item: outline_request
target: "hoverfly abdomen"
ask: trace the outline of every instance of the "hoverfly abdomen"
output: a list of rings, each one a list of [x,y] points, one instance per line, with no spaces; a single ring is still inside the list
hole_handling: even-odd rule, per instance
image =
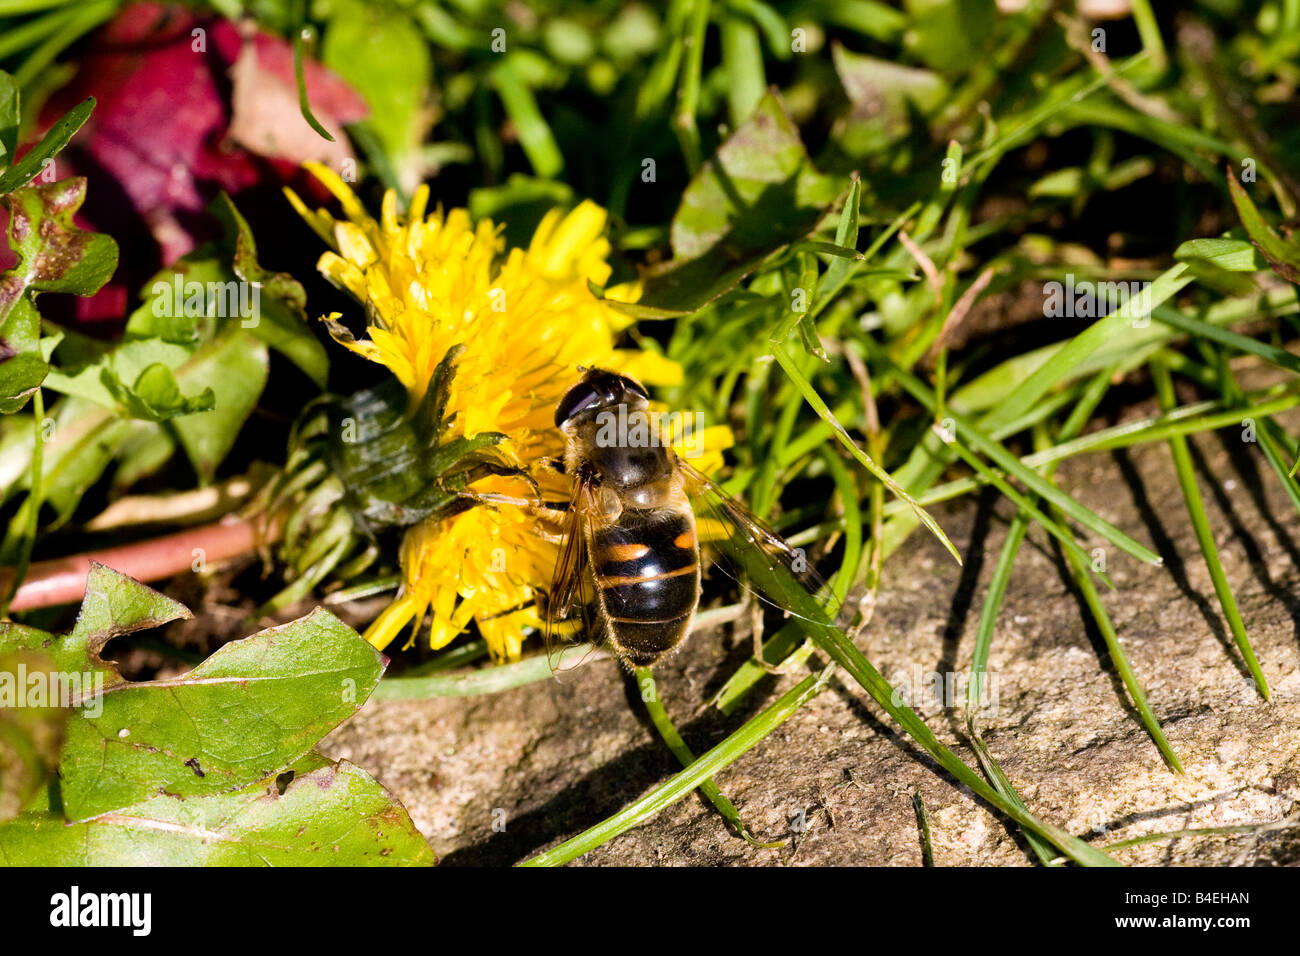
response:
[[[700,585],[699,553],[691,511],[631,508],[624,510],[617,525],[593,530],[591,552],[595,584],[613,642],[628,662],[639,667],[652,664],[679,644],[688,631],[699,597]]]

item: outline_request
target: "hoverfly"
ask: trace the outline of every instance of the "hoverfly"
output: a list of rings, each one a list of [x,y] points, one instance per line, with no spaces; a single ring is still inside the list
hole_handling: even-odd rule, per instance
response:
[[[572,488],[565,529],[546,607],[548,641],[577,604],[589,641],[607,641],[627,668],[651,666],[675,650],[688,634],[701,596],[701,524],[710,527],[705,541],[725,533],[730,550],[762,556],[758,564],[768,572],[759,586],[790,614],[795,611],[781,595],[796,587],[804,598],[821,593],[817,607],[826,607],[824,585],[804,556],[696,469],[681,459],[658,433],[644,388],[630,377],[602,369],[589,369],[556,405],[555,424],[566,440],[565,457],[555,468],[572,478]]]

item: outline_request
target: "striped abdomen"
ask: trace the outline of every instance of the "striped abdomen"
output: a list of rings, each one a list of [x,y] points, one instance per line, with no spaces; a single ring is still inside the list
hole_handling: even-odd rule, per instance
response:
[[[599,603],[609,627],[609,638],[622,658],[633,666],[650,666],[680,643],[688,631],[700,594],[700,570],[694,518],[689,508],[678,510],[625,508],[614,527],[593,530],[590,551]]]

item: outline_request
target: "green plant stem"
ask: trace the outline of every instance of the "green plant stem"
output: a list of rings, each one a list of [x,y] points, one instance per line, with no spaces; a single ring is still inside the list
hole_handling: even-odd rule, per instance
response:
[[[0,618],[7,618],[11,604],[28,572],[39,525],[39,518],[43,497],[43,459],[45,414],[42,389],[38,387],[33,395],[34,436],[29,496],[24,504],[27,521],[19,556],[13,575],[0,608]]]
[[[693,0],[685,34],[680,42],[684,49],[684,64],[678,102],[674,112],[673,127],[679,139],[688,170],[693,175],[701,165],[700,140],[697,122],[698,105],[701,82],[706,31],[709,19],[710,0]]]
[[[550,678],[556,673],[572,669],[583,664],[608,659],[608,652],[590,643],[564,647],[554,667],[546,654],[537,654],[512,663],[455,674],[439,674],[426,676],[386,678],[380,681],[372,695],[373,700],[397,700],[465,696],[497,693]]]

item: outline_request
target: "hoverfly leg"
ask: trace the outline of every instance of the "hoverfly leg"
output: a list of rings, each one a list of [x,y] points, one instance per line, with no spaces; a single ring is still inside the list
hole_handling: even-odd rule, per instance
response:
[[[792,673],[805,662],[813,646],[811,640],[806,639],[777,664],[770,663],[764,656],[763,637],[763,609],[761,601],[755,599],[753,594],[749,593],[744,602],[748,607],[751,618],[751,628],[753,644],[753,658],[766,673],[773,675],[783,675]]]
[[[769,663],[764,657],[763,638],[764,633],[763,618],[763,610],[761,604],[753,598],[752,593],[746,592],[744,602],[750,615],[751,633],[753,648],[753,659],[769,674],[781,674],[780,666]]]
[[[541,500],[532,500],[520,497],[488,492],[482,493],[463,491],[458,493],[458,497],[482,505],[507,505],[524,509],[530,514],[541,521],[558,524],[568,516],[568,504],[555,505]],[[561,531],[552,531],[539,527],[533,532],[540,538],[552,544],[562,544],[565,534]]]
[[[528,509],[540,507],[540,503],[525,498],[497,493],[461,491],[456,494],[460,498],[472,501],[478,504],[508,504]]]

